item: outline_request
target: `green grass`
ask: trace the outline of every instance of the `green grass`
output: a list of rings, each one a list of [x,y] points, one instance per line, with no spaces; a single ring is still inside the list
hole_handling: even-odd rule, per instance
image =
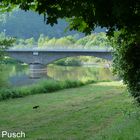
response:
[[[0,90],[0,100],[4,100],[12,98],[17,98],[24,97],[28,95],[40,94],[44,93],[48,93],[64,89],[79,87],[87,84],[94,83],[95,83],[95,82],[91,80],[89,81],[81,82],[83,81],[72,81],[68,80],[64,81],[46,80],[42,80],[44,81],[40,81],[39,83],[27,86],[19,87],[9,88],[5,88],[5,87],[1,89]]]
[[[15,131],[22,131],[26,132],[26,140],[140,140],[140,109],[134,104],[133,100],[126,91],[125,86],[118,82],[102,82],[92,84],[77,88],[68,89],[62,90],[48,94],[40,94],[27,96],[23,98],[5,100],[0,102],[0,130]],[[39,105],[40,108],[36,110],[31,109],[34,105]]]

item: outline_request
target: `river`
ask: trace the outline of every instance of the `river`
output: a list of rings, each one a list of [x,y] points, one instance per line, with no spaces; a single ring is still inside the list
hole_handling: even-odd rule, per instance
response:
[[[94,81],[103,80],[116,80],[116,78],[112,73],[111,68],[105,67],[99,65],[81,66],[64,66],[50,65],[46,66],[46,71],[38,77],[34,78],[32,78],[32,72],[31,74],[28,65],[18,64],[3,64],[4,65],[1,65],[2,69],[0,72],[0,87],[1,87],[20,86],[32,84],[38,82],[39,80],[46,79],[65,80],[83,80],[81,81],[88,80],[96,80]]]

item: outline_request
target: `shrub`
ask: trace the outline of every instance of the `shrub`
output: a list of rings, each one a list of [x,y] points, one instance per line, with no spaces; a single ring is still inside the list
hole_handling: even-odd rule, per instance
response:
[[[138,41],[136,37],[136,34],[130,34],[126,32],[122,31],[123,32],[119,32],[115,33],[115,37],[112,41],[112,43],[114,47],[115,51],[114,56],[114,63],[113,65],[114,69],[114,73],[118,74],[123,80],[124,82],[127,86],[129,91],[132,95],[137,101],[139,104],[140,102],[140,44],[138,44]]]

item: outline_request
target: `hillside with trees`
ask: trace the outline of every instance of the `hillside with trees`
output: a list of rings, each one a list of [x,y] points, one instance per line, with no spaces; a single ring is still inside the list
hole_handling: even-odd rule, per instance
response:
[[[71,30],[73,31],[67,30],[68,24],[64,19],[60,19],[58,20],[58,24],[56,24],[52,27],[51,25],[46,25],[43,19],[44,19],[43,15],[40,15],[32,11],[30,11],[26,12],[22,10],[17,9],[10,13],[9,13],[1,15],[3,22],[0,22],[0,32],[4,32],[8,35],[13,36],[17,38],[21,38],[25,39],[33,37],[33,38],[38,39],[40,35],[41,34],[45,34],[43,35],[47,36],[51,38],[54,37],[59,38],[65,36],[77,34],[79,37],[83,37],[84,35],[84,34],[77,31]],[[105,29],[97,28],[96,28],[95,32],[98,32],[105,31]]]

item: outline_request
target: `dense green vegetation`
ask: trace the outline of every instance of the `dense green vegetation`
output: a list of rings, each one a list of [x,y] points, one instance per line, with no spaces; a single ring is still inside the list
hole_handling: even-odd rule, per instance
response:
[[[58,91],[50,94],[44,94],[34,95],[28,96],[24,98],[14,99],[0,102],[0,110],[1,114],[0,121],[0,130],[14,131],[18,132],[22,130],[22,131],[26,133],[26,139],[33,140],[44,140],[48,139],[55,140],[61,139],[60,140],[72,139],[77,140],[138,140],[140,137],[139,129],[140,131],[140,119],[139,108],[134,104],[132,99],[126,91],[126,89],[121,83],[117,82],[104,82],[102,83],[92,84],[77,88]],[[41,106],[37,110],[33,110],[32,107],[36,105]]]
[[[5,36],[5,35],[6,34],[2,33],[0,35],[0,64],[4,62],[5,53],[3,51],[14,44],[15,40],[14,38]],[[1,67],[0,69],[1,71]]]
[[[11,98],[16,98],[23,97],[28,95],[44,93],[54,92],[55,91],[64,89],[77,87],[82,86],[86,84],[92,83],[95,81],[84,81],[86,82],[78,81],[63,81],[47,80],[43,80],[45,81],[41,81],[38,83],[33,85],[20,87],[14,88],[15,87],[11,88],[1,88],[0,91],[0,100],[3,100]]]
[[[114,57],[114,72],[119,75],[119,76],[123,78],[124,82],[128,87],[129,92],[131,93],[136,100],[140,103],[140,67],[140,47],[136,42],[138,41],[136,40],[140,40],[140,38],[135,36],[137,35],[135,34],[133,34],[133,35],[123,31],[118,33],[115,33],[115,37],[111,40],[113,40],[112,43],[114,47],[115,52]]]
[[[79,38],[77,34],[73,35],[65,36],[66,37],[54,38],[56,37],[51,38],[42,34],[40,36],[37,41],[34,37],[26,39],[17,38],[17,40],[14,45],[14,47],[19,48],[30,48],[35,46],[41,48],[54,48],[54,49],[66,48],[79,49],[77,48],[86,49],[94,49],[95,46],[95,49],[106,48],[110,48],[110,42],[107,37],[106,34],[107,33],[101,32],[100,33],[92,34],[85,37]]]

